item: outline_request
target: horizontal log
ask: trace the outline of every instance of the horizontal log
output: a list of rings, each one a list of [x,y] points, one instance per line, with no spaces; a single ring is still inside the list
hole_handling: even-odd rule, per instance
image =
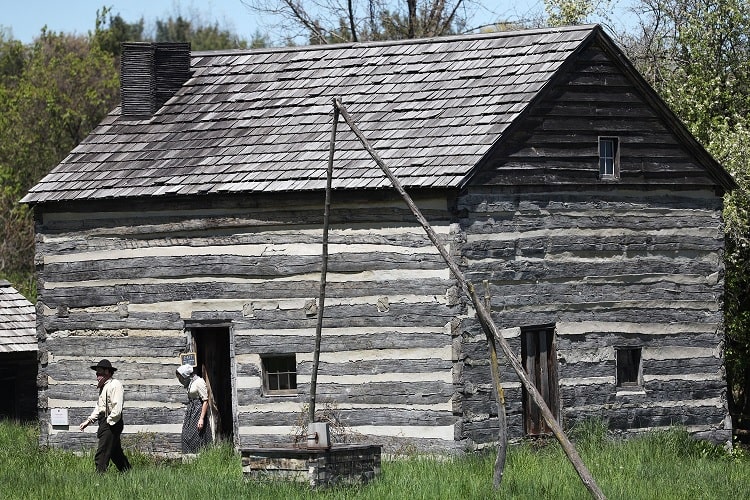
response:
[[[451,345],[451,337],[443,333],[376,333],[356,335],[326,335],[321,342],[321,353],[332,352],[374,349],[398,349],[439,348]],[[284,352],[313,352],[315,339],[309,335],[299,336],[284,336],[283,343],[279,344],[279,339],[260,336],[236,336],[236,352],[262,354]]]
[[[564,254],[573,255],[596,255],[602,257],[611,255],[616,257],[624,252],[636,254],[654,254],[674,252],[692,252],[711,253],[722,249],[720,238],[715,237],[683,235],[659,236],[646,232],[635,234],[624,230],[617,236],[608,236],[609,231],[600,223],[597,228],[602,228],[602,235],[580,235],[575,232],[561,230],[559,235],[550,234],[538,235],[532,230],[526,237],[522,232],[514,238],[498,240],[475,240],[461,246],[462,252],[466,257],[472,260],[502,256],[511,258],[516,255],[523,255],[533,252],[551,256]],[[585,226],[588,221],[582,221]],[[483,225],[483,221],[477,223]]]
[[[131,403],[165,403],[176,404],[185,402],[187,398],[185,390],[175,379],[174,384],[150,385],[133,383],[127,380],[122,380],[124,388],[125,408]],[[95,378],[91,385],[69,384],[58,384],[50,385],[47,395],[50,399],[58,401],[64,406],[75,403],[84,405],[86,409],[84,413],[89,414],[95,405],[98,396]]]
[[[77,232],[48,241],[41,242],[39,248],[49,255],[74,255],[107,250],[115,251],[173,247],[186,247],[193,248],[226,246],[228,250],[237,245],[322,245],[322,230],[312,228],[307,231],[280,228],[276,230],[257,231],[257,220],[250,221],[242,232],[243,218],[229,216],[224,219],[226,227],[230,224],[237,229],[231,234],[222,234],[220,223],[216,225],[214,233],[186,235],[180,231],[167,231],[168,235],[156,233],[150,238],[133,238],[124,233],[117,238],[88,235],[84,236]],[[378,224],[374,227],[363,226],[359,231],[348,224],[340,227],[332,226],[329,233],[329,244],[350,246],[355,245],[381,245],[405,247],[417,249],[433,246],[420,227],[415,224],[411,232],[406,232],[410,224]]]
[[[318,375],[359,375],[395,373],[431,373],[438,372],[447,373],[452,369],[453,361],[435,358],[415,359],[398,359],[366,360],[352,359],[345,362],[328,362],[324,353],[319,362]],[[261,371],[260,364],[237,362],[237,372],[244,377],[261,377]],[[302,361],[297,359],[297,374],[301,377],[309,377],[312,372],[312,361]]]
[[[565,416],[573,425],[577,422],[582,422],[589,418],[596,417],[604,417],[611,429],[634,429],[656,427],[691,426],[703,427],[720,426],[726,417],[726,410],[712,406],[702,407],[684,407],[677,411],[673,408],[662,408],[658,407],[648,408],[635,408],[597,412],[577,411]]]
[[[590,213],[594,211],[607,212],[616,216],[624,212],[630,212],[639,217],[653,216],[676,217],[683,217],[693,213],[700,218],[707,217],[715,218],[721,206],[721,198],[714,195],[713,189],[704,188],[690,192],[655,190],[651,194],[647,189],[639,190],[613,190],[609,191],[593,190],[569,190],[553,189],[549,186],[536,188],[493,186],[479,186],[471,186],[469,191],[456,200],[458,212],[468,217],[482,217],[482,214],[501,214],[507,217],[528,216],[527,212],[537,212],[541,216],[541,210],[562,214]]]
[[[450,323],[461,308],[437,303],[423,304],[408,304],[392,303],[387,312],[380,312],[375,304],[369,305],[347,305],[325,306],[323,322],[323,328],[366,327],[437,327],[441,328]],[[302,310],[289,311],[279,310],[259,310],[254,313],[254,318],[244,318],[248,326],[254,328],[287,329],[314,329],[316,324],[316,318],[306,316]]]
[[[173,282],[166,281],[158,284],[139,284],[134,277],[133,282],[106,286],[89,286],[85,283],[75,287],[62,287],[45,289],[40,296],[44,303],[52,309],[62,304],[70,308],[81,308],[98,306],[115,305],[121,302],[136,304],[147,304],[163,302],[187,300],[245,300],[249,302],[300,297],[317,297],[319,293],[319,278],[296,281],[276,281],[272,278],[256,283],[229,282],[198,280],[194,282],[177,281]],[[414,294],[434,295],[438,293],[442,296],[453,283],[447,279],[410,276],[408,271],[403,271],[404,278],[395,280],[333,282],[327,283],[326,294],[330,299],[369,296],[376,294],[385,296],[394,295],[400,296]]]
[[[411,382],[407,384],[400,382],[372,382],[354,385],[349,385],[330,383],[317,385],[316,395],[319,400],[335,403],[384,404],[425,404],[446,403],[453,396],[453,385],[448,383],[435,381],[431,382]],[[260,389],[238,389],[238,400],[245,404],[251,404],[259,402],[268,402],[268,400],[260,397],[261,393]],[[308,384],[298,384],[299,394],[307,394]]]
[[[56,356],[71,356],[95,358],[108,358],[125,356],[136,357],[140,356],[152,358],[157,357],[164,357],[176,360],[181,352],[186,352],[187,343],[184,335],[167,337],[163,336],[142,336],[69,336],[48,338],[46,343],[47,351]]]
[[[556,337],[557,347],[561,357],[565,357],[564,351],[569,350],[592,349],[606,346],[631,347],[644,347],[656,349],[660,348],[675,347],[716,348],[720,339],[715,333],[706,333],[678,332],[666,334],[643,334],[624,332],[620,333],[588,333],[584,335],[568,336],[564,335]],[[658,324],[648,326],[654,326],[658,328]]]
[[[717,351],[717,356],[697,357],[692,357],[677,359],[671,359],[657,360],[651,359],[643,360],[642,362],[649,375],[673,375],[697,373],[707,373],[718,374],[722,372],[723,368],[723,360],[719,357]],[[696,384],[700,385],[696,380]]]
[[[382,446],[382,452],[395,455],[409,455],[418,450],[428,453],[451,454],[465,451],[461,443],[432,438],[414,438],[402,436],[387,436],[364,434],[345,436],[349,440],[343,440],[339,442],[370,443]],[[286,434],[262,434],[244,435],[240,434],[240,448],[288,446],[294,442],[294,437]]]
[[[687,241],[709,246],[720,237],[718,213],[699,212],[691,215],[684,214],[636,215],[629,212],[618,214],[613,210],[601,210],[597,213],[592,212],[568,214],[556,211],[550,215],[537,212],[529,212],[501,217],[506,212],[469,214],[462,221],[464,230],[470,235],[494,235],[510,233],[522,239],[526,237],[525,232],[532,236],[541,233],[549,245],[564,245],[567,240],[573,243],[596,245],[616,244],[625,245],[629,243],[642,246]],[[682,234],[675,232],[662,234],[658,232],[677,228],[688,228],[702,231],[706,236],[701,237]],[[490,241],[473,243],[475,245],[491,245]],[[612,235],[613,228],[619,230],[620,234]],[[511,243],[516,238],[507,238]],[[472,245],[463,245],[470,249]]]
[[[123,318],[119,314],[106,312],[102,313],[83,313],[74,311],[68,317],[48,316],[41,316],[41,322],[43,327],[48,333],[61,330],[68,331],[76,331],[99,330],[103,332],[127,330],[155,330],[168,331],[181,330],[185,325],[178,313],[132,313]]]
[[[523,283],[495,285],[490,286],[493,307],[497,309],[508,307],[542,304],[555,301],[572,304],[579,303],[591,303],[632,301],[645,302],[650,301],[659,302],[666,299],[701,302],[712,305],[716,299],[716,290],[712,287],[698,284],[689,284],[662,282],[655,275],[653,282],[640,284],[628,282],[628,278],[638,279],[632,276],[619,278],[612,276],[602,278],[602,282],[590,282],[572,279],[566,282]],[[696,282],[700,280],[699,276],[695,278]]]
[[[576,278],[612,276],[637,278],[644,275],[668,275],[673,274],[692,275],[708,277],[718,271],[715,265],[706,260],[695,260],[689,253],[683,258],[676,259],[663,256],[641,256],[616,260],[596,259],[572,259],[562,262],[531,259],[505,261],[501,269],[493,260],[472,262],[466,272],[466,278],[470,281],[479,282],[492,271],[493,279],[504,281],[528,281],[532,280],[541,282]]]
[[[359,408],[355,409],[336,409],[326,412],[327,417],[333,419],[333,424],[337,427],[341,426],[345,429],[352,426],[369,425],[417,426],[428,425],[437,425],[442,426],[454,424],[457,418],[449,412],[442,412],[426,410],[409,410],[398,408]],[[277,425],[287,425],[292,426],[306,425],[306,412],[240,412],[238,418],[242,426],[253,425],[267,425],[270,421]]]
[[[46,281],[68,282],[111,279],[209,277],[237,277],[263,279],[290,277],[320,272],[321,261],[319,255],[299,255],[255,257],[226,254],[222,255],[176,256],[172,257],[162,256],[64,262],[45,264],[43,274]],[[353,254],[331,254],[329,258],[329,273],[350,273],[394,269],[410,270],[415,269],[444,269],[445,265],[438,255],[377,252],[365,252]]]
[[[121,438],[124,451],[128,455],[134,451],[166,453],[181,451],[181,434],[151,433],[128,433],[127,424]],[[76,428],[67,432],[59,432],[48,435],[45,444],[54,447],[78,452],[93,453],[97,446],[97,438],[95,433],[89,432],[81,432]]]

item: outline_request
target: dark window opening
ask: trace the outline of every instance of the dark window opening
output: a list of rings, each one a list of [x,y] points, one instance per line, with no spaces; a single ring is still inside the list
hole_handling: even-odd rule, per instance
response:
[[[619,142],[618,138],[610,137],[599,137],[599,170],[600,178],[608,178],[610,179],[619,177]]]
[[[268,394],[296,394],[297,384],[297,374],[296,357],[293,353],[292,355],[283,355],[262,357],[263,377],[263,384],[264,392]]]
[[[619,348],[616,350],[617,356],[616,360],[617,370],[616,376],[617,378],[616,383],[618,387],[637,387],[641,385],[641,348]]]

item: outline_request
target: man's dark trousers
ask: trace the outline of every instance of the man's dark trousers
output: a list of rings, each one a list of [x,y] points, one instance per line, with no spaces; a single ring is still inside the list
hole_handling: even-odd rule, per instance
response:
[[[123,472],[131,468],[130,464],[122,449],[121,442],[121,435],[124,425],[122,419],[115,424],[111,426],[107,423],[105,418],[100,418],[97,434],[98,440],[98,447],[95,455],[96,471],[102,473],[106,472],[110,458],[119,471]]]

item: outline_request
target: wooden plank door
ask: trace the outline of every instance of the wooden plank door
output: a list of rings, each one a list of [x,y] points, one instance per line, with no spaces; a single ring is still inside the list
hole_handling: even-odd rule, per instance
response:
[[[551,326],[542,328],[532,328],[522,330],[522,343],[521,350],[523,365],[527,375],[541,394],[553,415],[558,418],[559,405],[556,356],[554,341],[554,330]],[[524,388],[523,395],[524,419],[525,433],[530,436],[551,434],[551,430],[547,425],[543,418],[540,410]]]

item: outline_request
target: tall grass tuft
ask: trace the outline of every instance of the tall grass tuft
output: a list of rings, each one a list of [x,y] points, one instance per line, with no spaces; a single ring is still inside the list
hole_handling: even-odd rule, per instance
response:
[[[204,498],[210,500],[231,499],[347,499],[494,499],[589,499],[589,495],[557,442],[553,440],[529,440],[509,448],[504,477],[499,492],[491,489],[495,450],[457,457],[431,457],[415,454],[404,458],[383,460],[381,476],[367,485],[313,490],[306,484],[271,481],[248,481],[242,476],[240,456],[230,445],[221,445],[205,450],[194,461],[161,461],[130,446],[126,451],[135,468],[123,475],[113,469],[101,476],[94,472],[93,449],[78,453],[56,449],[38,448],[38,430],[32,426],[0,421],[0,499],[16,500],[47,498],[78,500],[107,498],[157,500]],[[720,447],[691,439],[685,429],[676,428],[661,432],[652,432],[630,440],[614,439],[601,422],[589,421],[578,426],[570,433],[583,460],[608,498],[626,500],[747,498],[750,491],[750,459],[744,453],[728,453]]]

